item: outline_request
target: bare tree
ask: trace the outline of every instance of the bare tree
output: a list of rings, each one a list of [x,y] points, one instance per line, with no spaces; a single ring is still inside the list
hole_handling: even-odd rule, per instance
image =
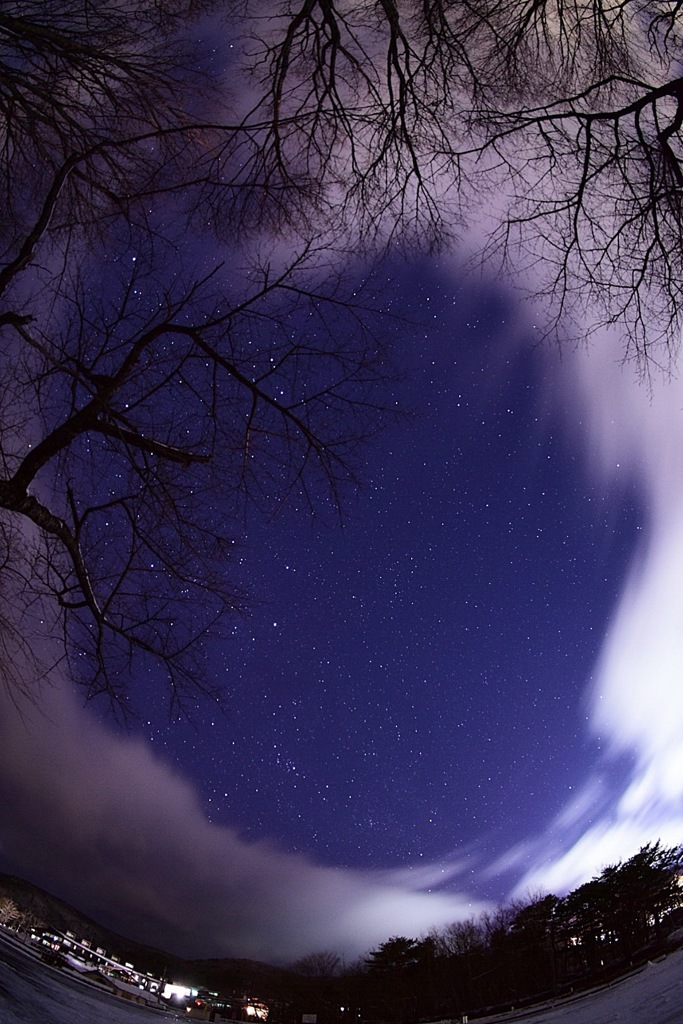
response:
[[[486,939],[485,927],[483,921],[472,917],[465,920],[453,922],[434,933],[434,939],[439,955],[446,956],[467,956],[480,951],[485,947]]]
[[[546,299],[549,331],[589,306],[594,324],[621,324],[628,353],[646,359],[659,343],[675,348],[679,336],[682,295],[683,80],[679,68],[683,6],[676,0],[485,0],[458,5],[432,0],[415,5],[394,0],[351,6],[331,0],[306,0],[284,7],[280,21],[266,20],[255,45],[262,95],[253,112],[267,122],[252,158],[266,164],[271,179],[311,190],[317,203],[339,194],[339,181],[346,182],[340,202],[346,212],[392,239],[398,225],[429,241],[442,239],[450,227],[468,219],[489,236],[481,258],[500,260]]]
[[[0,392],[0,554],[6,662],[28,655],[23,620],[61,638],[65,657],[89,690],[125,703],[126,681],[147,657],[163,663],[172,701],[207,687],[195,660],[199,640],[245,602],[230,566],[246,506],[270,511],[286,499],[310,508],[323,492],[335,502],[340,484],[353,476],[356,447],[372,428],[381,363],[364,302],[343,280],[350,257],[407,244],[440,245],[470,219],[489,233],[483,252],[522,272],[547,299],[549,331],[589,302],[599,323],[622,323],[630,350],[647,357],[654,340],[677,341],[683,272],[681,228],[683,87],[677,70],[683,5],[676,0],[478,0],[474,3],[308,0],[274,6],[245,0],[230,24],[237,57],[224,44],[216,71],[209,66],[203,34],[220,39],[221,0],[54,0],[13,0],[0,10],[0,332],[3,376]],[[249,82],[231,98],[226,81]]]
[[[342,963],[341,957],[337,954],[327,950],[311,953],[297,960],[293,965],[293,970],[307,978],[328,979],[338,974]]]
[[[0,923],[4,925],[8,926],[20,918],[21,913],[16,903],[10,897],[0,897]]]
[[[0,268],[0,335],[2,339],[0,537],[6,603],[48,636],[58,635],[71,669],[93,695],[103,692],[117,706],[126,707],[129,679],[150,659],[163,667],[172,705],[181,707],[199,693],[212,692],[196,660],[201,640],[246,600],[230,571],[247,506],[271,513],[286,499],[310,510],[318,500],[337,502],[339,487],[354,474],[354,451],[373,426],[381,361],[359,293],[353,301],[342,289],[338,254],[301,233],[279,242],[265,259],[252,238],[249,250],[224,237],[230,216],[211,224],[206,210],[235,194],[234,186],[216,176],[219,150],[245,129],[207,118],[207,82],[195,81],[183,63],[178,30],[204,9],[198,4],[150,5],[66,1],[53,4],[6,4],[0,17],[0,53],[8,71],[2,82],[3,259]],[[25,637],[25,624],[9,638]]]

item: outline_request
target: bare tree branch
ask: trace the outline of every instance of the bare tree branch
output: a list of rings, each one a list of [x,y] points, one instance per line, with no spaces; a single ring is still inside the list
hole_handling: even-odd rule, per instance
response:
[[[439,247],[471,220],[484,232],[483,259],[496,259],[545,299],[548,333],[566,332],[569,319],[589,305],[593,323],[620,323],[628,352],[644,360],[679,343],[683,279],[683,80],[680,75],[683,5],[677,0],[420,0],[377,0],[360,6],[331,0],[288,0],[264,12],[257,0],[244,0],[229,22],[239,58],[220,53],[233,81],[248,82],[248,94],[232,96],[195,41],[229,15],[221,0],[171,0],[163,5],[127,0],[13,0],[0,10],[0,542],[7,550],[0,579],[31,608],[51,607],[70,667],[96,692],[122,702],[131,673],[150,658],[163,665],[172,702],[209,688],[195,659],[204,639],[246,602],[230,560],[250,509],[270,514],[288,499],[311,510],[327,500],[338,506],[345,483],[356,481],[361,445],[376,429],[386,368],[371,304],[345,278],[360,261],[390,252]]]

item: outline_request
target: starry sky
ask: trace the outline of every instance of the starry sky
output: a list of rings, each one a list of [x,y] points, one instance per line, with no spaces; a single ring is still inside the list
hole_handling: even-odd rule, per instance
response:
[[[628,497],[617,510],[587,483],[580,463],[562,437],[530,355],[506,350],[506,303],[492,292],[466,299],[467,291],[425,264],[405,310],[416,324],[397,339],[407,379],[395,392],[409,416],[388,428],[369,454],[361,494],[350,502],[340,527],[333,518],[321,527],[294,513],[251,529],[244,558],[246,577],[262,605],[235,628],[233,642],[215,651],[215,663],[231,693],[225,717],[202,709],[196,725],[151,721],[148,736],[195,778],[211,821],[236,822],[249,838],[270,834],[289,849],[313,852],[322,863],[383,868],[438,858],[476,840],[492,851],[537,829],[566,801],[601,744],[586,737],[582,698],[638,527],[638,514]],[[494,899],[503,896],[500,879],[486,886]],[[396,268],[396,296],[406,289]]]
[[[674,460],[683,404],[675,375],[644,387],[633,367],[621,364],[618,338],[601,337],[590,349],[538,345],[531,312],[491,282],[473,285],[454,264],[436,261],[387,266],[385,301],[394,318],[391,341],[402,374],[391,393],[401,412],[368,447],[361,490],[347,499],[342,522],[324,513],[314,521],[293,509],[247,524],[239,565],[255,599],[250,613],[209,650],[209,667],[226,688],[225,709],[199,703],[191,720],[169,720],[154,679],[141,677],[136,695],[140,717],[123,730],[64,683],[45,690],[37,709],[4,701],[2,724],[3,868],[34,880],[123,932],[185,954],[250,956],[284,963],[320,947],[355,956],[394,933],[416,935],[532,891],[565,891],[654,837],[676,843],[682,834],[680,757],[681,585],[671,580],[671,549],[679,535],[683,473]]]
[[[530,892],[564,892],[658,837],[667,844],[683,842],[683,461],[683,386],[675,366],[655,369],[649,381],[627,361],[618,329],[595,331],[587,345],[575,341],[590,324],[577,324],[561,345],[542,341],[533,304],[494,278],[467,274],[455,254],[384,262],[381,268],[387,339],[399,374],[387,387],[389,404],[398,412],[364,451],[360,489],[344,496],[342,517],[323,503],[314,519],[293,506],[270,518],[249,517],[241,540],[236,579],[253,595],[250,614],[235,619],[227,637],[207,641],[207,673],[224,687],[224,707],[198,702],[190,719],[171,718],[153,674],[135,679],[136,718],[123,727],[61,677],[45,684],[32,704],[0,688],[0,868],[34,881],[124,934],[185,955],[249,957],[284,963],[321,948],[356,957],[394,934],[417,936]]]

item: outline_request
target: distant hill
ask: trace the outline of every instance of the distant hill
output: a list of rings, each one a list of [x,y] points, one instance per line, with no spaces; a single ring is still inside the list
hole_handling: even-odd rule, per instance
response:
[[[245,989],[266,995],[269,988],[276,984],[280,988],[287,979],[293,976],[291,972],[265,963],[237,958],[190,960],[139,943],[123,936],[99,924],[65,901],[18,877],[0,873],[0,896],[12,899],[23,913],[28,914],[45,927],[64,932],[71,931],[79,939],[85,939],[125,961],[132,962],[137,969],[196,987],[203,987],[226,992]]]

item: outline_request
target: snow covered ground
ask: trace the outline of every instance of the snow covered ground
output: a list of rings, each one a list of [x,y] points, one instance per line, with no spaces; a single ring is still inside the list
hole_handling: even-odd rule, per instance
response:
[[[145,1009],[85,987],[79,981],[45,965],[14,945],[0,939],[0,1024],[153,1024],[154,1020],[171,1022],[183,1019],[182,1015]],[[521,1012],[479,1019],[480,1023],[513,1021],[517,1024],[595,1024],[683,1024],[683,950],[678,950],[659,962],[648,964],[637,972],[611,985],[552,1005],[548,1004]]]
[[[183,1019],[180,1015],[148,1009],[122,1000],[88,985],[58,969],[50,967],[20,945],[0,934],[0,1024],[153,1024],[157,1021],[161,1024]]]
[[[517,1014],[511,1013],[495,1017],[478,1018],[480,1024],[508,1021],[518,1024],[613,1024],[683,1024],[683,948],[656,963],[649,963],[636,972],[606,986],[578,996],[560,1001],[553,1005],[547,1003]]]

